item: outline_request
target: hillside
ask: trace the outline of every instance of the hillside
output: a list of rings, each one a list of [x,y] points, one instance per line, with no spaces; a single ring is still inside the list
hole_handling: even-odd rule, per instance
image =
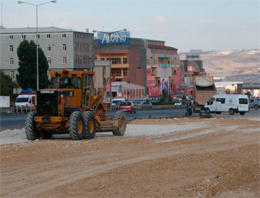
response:
[[[253,50],[241,50],[227,51],[211,52],[203,54],[200,54],[200,59],[203,60],[203,66],[206,72],[210,75],[217,77],[237,78],[237,80],[243,80],[245,77],[245,81],[251,80],[250,79],[251,74],[255,80],[259,80],[260,74],[260,49],[255,49]],[[181,60],[185,59],[185,55],[181,55]]]

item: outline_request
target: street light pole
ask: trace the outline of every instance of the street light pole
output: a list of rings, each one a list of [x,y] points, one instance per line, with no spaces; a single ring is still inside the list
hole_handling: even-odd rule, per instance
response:
[[[93,30],[93,34],[94,33],[98,32],[106,34],[109,36],[109,62],[110,70],[109,74],[110,84],[109,95],[110,93],[109,97],[110,95],[110,108],[112,104],[112,92],[111,87],[112,89],[111,75],[112,67],[111,52],[111,35],[115,33],[123,31],[127,31],[127,29],[122,29],[120,30],[119,30],[111,32],[107,32],[95,30]]]
[[[31,5],[36,7],[36,73],[37,87],[36,85],[38,91],[39,89],[39,63],[38,58],[39,60],[38,55],[38,46],[39,48],[38,43],[38,6],[43,5],[49,3],[56,3],[57,1],[58,0],[54,0],[46,2],[39,4],[34,4],[26,2],[20,1],[18,1],[18,4],[26,4]]]

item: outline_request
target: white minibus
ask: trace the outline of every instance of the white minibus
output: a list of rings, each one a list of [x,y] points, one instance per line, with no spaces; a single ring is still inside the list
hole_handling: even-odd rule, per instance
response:
[[[215,95],[204,105],[204,109],[206,113],[209,113],[214,112],[218,114],[219,114],[222,112],[229,112],[230,115],[234,115],[234,113],[240,113],[240,115],[244,115],[245,113],[249,111],[249,100],[247,95],[231,94],[224,94],[219,95]]]

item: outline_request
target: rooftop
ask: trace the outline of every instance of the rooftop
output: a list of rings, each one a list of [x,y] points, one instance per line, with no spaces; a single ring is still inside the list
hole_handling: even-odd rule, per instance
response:
[[[19,28],[7,28],[1,27],[0,30],[0,34],[18,34],[25,33],[23,34],[30,33],[36,33],[36,27]],[[71,32],[77,32],[79,31],[74,31],[70,29],[65,29],[54,27],[38,27],[38,32],[41,33],[54,33]],[[86,32],[81,32],[84,33],[88,33]]]

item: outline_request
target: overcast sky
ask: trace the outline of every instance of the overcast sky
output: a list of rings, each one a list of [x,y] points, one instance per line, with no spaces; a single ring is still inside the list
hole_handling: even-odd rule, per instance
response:
[[[167,46],[175,47],[180,52],[186,52],[191,49],[214,50],[253,49],[260,48],[260,5],[259,0],[57,0],[56,4],[50,3],[39,6],[39,27],[49,27],[51,26],[79,31],[85,31],[87,28],[92,34],[92,30],[109,31],[114,31],[126,28],[130,33],[130,37],[160,40],[165,41]],[[16,0],[0,0],[2,6],[1,11],[1,23],[5,28],[28,27],[36,27],[36,7],[25,4],[18,4]],[[27,0],[25,2],[37,4],[49,1]]]

